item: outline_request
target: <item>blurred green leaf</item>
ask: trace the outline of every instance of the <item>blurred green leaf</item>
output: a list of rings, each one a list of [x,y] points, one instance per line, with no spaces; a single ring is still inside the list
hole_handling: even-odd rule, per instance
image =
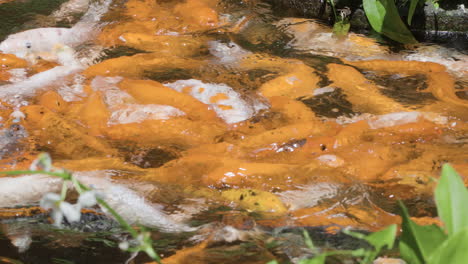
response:
[[[363,0],[363,4],[366,15],[373,29],[378,32],[392,39],[401,43],[407,44],[418,43],[414,37],[403,22],[400,17],[397,9],[393,0]]]
[[[64,259],[56,258],[52,258],[52,263],[55,264],[75,264],[75,262]]]
[[[326,257],[327,256],[323,254],[321,255],[315,256],[314,258],[310,259],[303,259],[299,261],[299,264],[325,264]]]
[[[468,228],[466,228],[450,237],[431,255],[427,263],[430,264],[443,264],[447,263],[460,264],[468,262]]]
[[[438,184],[435,190],[435,199],[437,207],[438,215],[443,222],[449,236],[459,232],[468,226],[468,212],[467,208],[468,202],[468,192],[461,178],[453,168],[449,164],[444,164],[442,168],[442,174]]]
[[[352,231],[348,229],[343,229],[342,232],[347,235],[351,236],[355,238],[361,239],[365,239],[366,235],[358,232]]]
[[[353,256],[358,257],[365,257],[360,263],[371,263],[378,255],[383,248],[386,247],[389,249],[393,248],[394,243],[396,236],[396,231],[397,225],[393,224],[382,230],[368,235],[367,236],[361,233],[347,230],[342,230],[346,234],[352,236],[356,238],[365,240],[373,246],[373,250],[366,250],[361,248],[353,251]]]
[[[411,25],[412,19],[413,16],[416,9],[416,7],[420,1],[421,0],[411,0],[410,3],[410,5],[408,13],[407,21],[408,25]]]
[[[310,239],[309,233],[305,230],[303,230],[304,241],[308,248],[312,250],[316,250],[316,249],[311,238]]]
[[[371,234],[366,237],[365,240],[375,247],[376,250],[380,251],[382,248],[387,247],[388,249],[392,249],[395,241],[396,235],[397,225],[393,224],[380,231]]]
[[[18,260],[16,260],[9,258],[0,256],[0,263],[5,263],[18,264],[22,264],[24,263]]]
[[[403,259],[409,263],[426,263],[431,253],[435,251],[437,248],[447,237],[441,228],[435,225],[425,226],[421,226],[412,221],[405,206],[400,201],[400,205],[402,212],[402,232],[400,244],[400,253]]]
[[[423,264],[413,248],[409,246],[409,245],[402,241],[400,241],[399,246],[400,254],[403,259],[408,263],[415,264]]]
[[[339,21],[337,23],[336,21],[333,27],[333,31],[334,35],[339,36],[346,36],[348,33],[350,28],[350,24],[349,22]]]

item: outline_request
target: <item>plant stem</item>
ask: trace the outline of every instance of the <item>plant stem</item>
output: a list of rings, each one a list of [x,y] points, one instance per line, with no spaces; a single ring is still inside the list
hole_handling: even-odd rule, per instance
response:
[[[67,192],[67,183],[65,180],[62,185],[61,196],[62,197],[60,198],[63,202],[65,200]]]

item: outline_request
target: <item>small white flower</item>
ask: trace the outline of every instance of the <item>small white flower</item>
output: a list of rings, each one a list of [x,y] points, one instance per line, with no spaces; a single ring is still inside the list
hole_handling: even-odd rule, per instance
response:
[[[78,205],[73,205],[69,203],[62,201],[61,203],[60,201],[59,208],[60,210],[68,221],[69,222],[76,222],[80,220],[81,216],[81,207]]]
[[[61,201],[61,196],[55,193],[48,193],[44,195],[40,202],[40,206],[44,208],[45,209],[52,209],[56,207],[56,203],[59,201]]]
[[[128,241],[124,241],[120,243],[119,244],[119,248],[123,251],[124,251],[128,250],[129,246],[129,245]]]
[[[48,193],[40,200],[40,206],[46,209],[52,209],[51,216],[54,221],[54,225],[60,227],[64,216],[68,222],[75,222],[80,220],[81,214],[81,207],[78,205],[72,205],[68,202],[62,201],[60,195],[53,193]]]
[[[14,236],[10,238],[13,245],[18,248],[18,252],[21,253],[22,253],[28,250],[32,242],[32,238],[31,237],[29,234],[21,234],[23,235]]]
[[[46,171],[51,171],[52,167],[52,160],[49,154],[47,153],[41,153],[31,164],[29,169],[33,171],[41,170]]]
[[[101,196],[99,193],[94,190],[90,190],[92,191],[87,191],[81,194],[78,200],[77,204],[81,207],[91,207],[97,204],[97,198],[100,198]]]

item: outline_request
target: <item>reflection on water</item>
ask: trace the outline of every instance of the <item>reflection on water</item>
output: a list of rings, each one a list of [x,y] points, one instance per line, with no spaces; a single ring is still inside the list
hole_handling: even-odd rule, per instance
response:
[[[185,0],[155,1],[148,0],[98,1],[73,0],[57,4],[46,13],[26,2],[0,2],[0,11],[7,7],[28,8],[44,16],[18,19],[0,28],[5,39],[0,44],[0,122],[1,170],[26,169],[39,152],[50,152],[56,165],[76,172],[79,178],[105,193],[107,201],[129,221],[154,228],[152,235],[165,263],[265,263],[270,260],[294,261],[309,254],[298,229],[304,226],[323,247],[354,248],[359,244],[338,231],[346,226],[370,232],[400,221],[395,201],[403,200],[419,223],[436,223],[432,192],[442,164],[449,161],[463,176],[468,174],[467,131],[467,58],[463,53],[433,45],[420,45],[409,50],[394,51],[384,43],[353,33],[343,38],[335,38],[328,26],[313,20],[274,17],[268,5],[254,1]],[[60,190],[60,181],[46,176],[0,177],[0,223],[3,234],[0,238],[0,255],[28,263],[62,263],[65,259],[81,263],[122,263],[129,257],[114,247],[127,237],[100,208],[89,208],[80,223],[67,224],[64,230],[53,230],[45,212],[34,207],[44,192]],[[136,263],[147,261],[140,255]]]

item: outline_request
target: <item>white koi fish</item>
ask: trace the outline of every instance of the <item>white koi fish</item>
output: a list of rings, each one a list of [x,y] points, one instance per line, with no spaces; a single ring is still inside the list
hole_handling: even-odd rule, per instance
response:
[[[169,215],[163,212],[160,205],[151,203],[138,193],[121,184],[115,183],[102,175],[107,173],[104,171],[95,171],[91,172],[78,172],[74,174],[78,180],[87,185],[91,186],[102,195],[104,200],[127,221],[132,224],[137,223],[150,227],[155,227],[166,232],[186,232],[195,231],[196,229],[174,219]],[[27,175],[16,177],[0,177],[0,207],[10,207],[36,203],[47,193],[51,192],[56,193],[60,192],[62,181],[60,178],[43,175]]]
[[[93,38],[99,28],[98,24],[99,20],[108,10],[111,0],[104,0],[101,2],[92,3],[82,19],[71,28],[41,28],[24,31],[10,36],[0,44],[0,52],[13,54],[34,64],[38,56],[51,61],[56,61],[62,65],[32,76],[22,81],[6,85],[0,86],[0,96],[3,100],[16,101],[11,103],[16,104],[22,97],[34,95],[38,90],[47,88],[47,86],[57,84],[58,81],[71,74],[77,73],[85,68],[84,63],[77,59],[73,47]]]
[[[93,38],[99,28],[97,23],[102,16],[102,15],[106,13],[111,2],[110,0],[106,0],[101,3],[102,4],[96,3],[91,4],[86,14],[82,17],[80,21],[71,28],[40,28],[28,30],[11,35],[0,44],[0,52],[13,54],[21,58],[26,59],[34,63],[34,59],[40,54],[54,54],[54,49],[57,45],[73,47],[78,45]]]
[[[23,81],[6,85],[0,86],[0,97],[4,100],[13,99],[11,98],[19,99],[25,96],[33,96],[37,92],[42,89],[46,89],[50,85],[54,84],[71,74],[76,73],[82,70],[82,66],[78,65],[71,66],[58,66],[46,71],[38,73]]]

